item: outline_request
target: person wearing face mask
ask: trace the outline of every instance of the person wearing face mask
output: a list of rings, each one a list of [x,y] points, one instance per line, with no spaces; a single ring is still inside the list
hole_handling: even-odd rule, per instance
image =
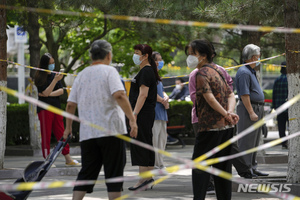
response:
[[[137,140],[143,142],[152,146],[153,144],[152,139],[153,135],[152,130],[155,118],[155,109],[157,97],[157,84],[161,80],[158,74],[157,66],[152,56],[152,49],[149,45],[143,44],[139,44],[134,46],[133,62],[138,65],[140,69],[137,75],[133,78],[131,82],[131,86],[129,96],[129,100],[133,109],[135,117],[137,118],[138,130]],[[139,173],[141,173],[154,169],[155,155],[153,151],[149,150],[133,144],[130,145],[131,156],[132,166],[139,166]],[[150,184],[154,181],[153,178],[141,178],[134,186],[127,188],[130,190],[136,190],[146,185]]]
[[[41,71],[37,71],[35,75],[35,85],[37,86],[39,99],[41,101],[58,108],[61,108],[59,96],[64,93],[63,87],[60,81],[63,77],[63,75],[49,72]],[[51,133],[53,133],[57,140],[60,140],[63,135],[64,129],[63,117],[44,109],[40,107],[37,107],[37,111],[40,122],[41,132],[41,142],[43,157],[45,158],[49,155],[50,151]],[[42,69],[53,71],[55,67],[54,60],[50,53],[46,53],[41,57],[39,67]],[[79,164],[78,161],[72,159],[69,153],[69,147],[68,143],[62,151],[66,161],[66,166],[80,166],[80,162]]]
[[[169,101],[168,103],[169,98],[167,94],[165,93],[163,89],[163,85],[161,81],[159,81],[157,85],[157,100],[155,110],[155,119],[154,124],[152,129],[153,135],[153,146],[160,149],[165,149],[167,141],[167,124],[168,118],[166,109],[170,108],[169,107]],[[163,155],[159,153],[155,152],[155,167],[156,169],[160,169],[164,168]],[[162,69],[164,62],[162,59],[161,54],[157,52],[153,52],[152,56],[155,61],[157,65],[158,70]]]
[[[189,94],[188,88],[184,85],[184,80],[181,78],[176,78],[175,81],[175,87],[169,97],[171,99],[177,100],[180,101],[184,101],[185,99]]]
[[[212,63],[213,51],[210,42],[206,40],[194,40],[186,47],[187,61],[188,67],[198,69],[195,78],[196,87],[195,96],[196,115],[198,119],[198,125],[193,155],[191,159],[195,159],[219,145],[230,139],[233,135],[234,125],[238,122],[239,118],[234,112],[235,104],[235,99],[234,94],[224,78],[223,74],[216,65]],[[192,169],[192,179],[194,198],[196,200],[204,200],[206,195],[208,186],[210,181],[210,174],[209,174],[197,169]],[[231,199],[231,182],[219,177],[213,176],[214,180],[217,199]],[[231,161],[226,161],[212,166],[231,174]],[[221,151],[211,156],[211,158],[226,156],[231,154],[231,145]]]
[[[247,44],[244,48],[242,52],[242,59],[246,64],[238,69],[235,80],[237,92],[239,99],[237,107],[237,113],[240,117],[240,121],[237,125],[237,132],[240,133],[257,122],[258,120],[262,119],[264,112],[264,94],[257,79],[256,74],[255,67],[259,66],[259,62],[250,64],[247,63],[261,60],[260,59],[260,49],[257,45],[251,44]],[[260,141],[261,133],[261,127],[241,138],[238,142],[238,147],[241,152],[258,146]],[[258,171],[257,169],[256,152],[242,156],[253,174],[257,176],[267,176],[269,174]]]

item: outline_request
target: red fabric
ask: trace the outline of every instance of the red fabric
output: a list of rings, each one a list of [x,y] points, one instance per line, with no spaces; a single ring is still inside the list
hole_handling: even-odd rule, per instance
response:
[[[181,125],[177,126],[168,126],[167,129],[176,129],[185,128],[185,125]]]
[[[3,200],[13,200],[13,198],[12,198],[3,192],[0,192],[0,199]]]
[[[264,102],[268,103],[272,103],[272,99],[265,99]]]
[[[41,143],[43,155],[44,159],[45,158],[50,154],[50,149],[51,135],[52,131],[58,142],[58,140],[60,140],[63,135],[64,129],[63,117],[46,110],[41,110],[38,114],[40,122],[41,132],[41,137],[42,141]],[[65,155],[69,154],[69,145],[68,143],[62,151],[62,154]]]

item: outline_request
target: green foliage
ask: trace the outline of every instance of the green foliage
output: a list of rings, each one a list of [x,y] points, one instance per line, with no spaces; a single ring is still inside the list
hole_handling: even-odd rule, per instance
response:
[[[266,100],[267,99],[272,99],[273,90],[271,89],[267,90],[264,90],[263,92]]]
[[[7,126],[6,132],[7,130],[6,139],[6,144],[9,145],[30,144],[29,122],[28,113],[28,104],[9,104],[11,105],[7,105]]]
[[[193,136],[194,135],[191,120],[191,112],[193,103],[190,101],[171,101],[170,104],[170,108],[166,111],[168,112],[168,116],[171,116],[178,113],[183,115],[184,117],[184,123],[186,128],[184,132],[183,131],[183,135]],[[177,123],[181,120],[178,118],[176,118],[175,121],[173,121],[171,125],[178,125]]]

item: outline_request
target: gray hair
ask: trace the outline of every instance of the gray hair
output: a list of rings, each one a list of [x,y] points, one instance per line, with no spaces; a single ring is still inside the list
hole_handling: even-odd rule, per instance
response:
[[[242,52],[242,57],[243,61],[244,61],[248,60],[252,58],[252,56],[256,55],[260,55],[260,47],[256,46],[258,45],[251,44],[249,44],[245,46]]]
[[[93,42],[90,49],[90,53],[92,58],[92,60],[96,60],[100,59],[101,60],[105,58],[108,54],[110,52],[112,52],[112,47],[110,43],[105,40],[97,40]]]

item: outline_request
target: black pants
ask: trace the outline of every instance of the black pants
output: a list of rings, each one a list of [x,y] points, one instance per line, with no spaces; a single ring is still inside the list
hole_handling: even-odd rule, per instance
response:
[[[195,159],[200,156],[209,151],[220,144],[221,144],[230,139],[233,135],[233,128],[221,131],[217,131],[199,132],[196,137],[193,156],[192,158]],[[194,200],[205,200],[206,192],[209,181],[210,174],[193,168],[192,173],[192,178],[193,188]],[[213,175],[217,199],[220,200],[231,200],[231,189],[232,185],[230,181],[224,179]],[[232,170],[232,165],[230,160],[224,162],[218,163],[212,166],[231,174]],[[207,159],[230,155],[231,151],[231,145],[210,157]]]
[[[82,167],[78,175],[77,180],[97,180],[101,169],[102,165],[104,165],[104,173],[106,179],[121,176],[123,176],[123,172],[126,161],[126,154],[125,150],[124,141],[112,136],[104,137],[87,140],[80,142],[81,146]],[[116,183],[106,183],[108,193],[109,192],[120,192],[123,186],[123,182],[118,182]],[[88,193],[92,193],[93,191],[94,184],[91,185],[77,186],[74,187],[74,191],[85,191]]]
[[[287,135],[285,134],[286,128],[286,124],[288,121],[288,112],[284,112],[282,113],[277,116],[278,126],[279,134],[280,138],[284,137]],[[281,144],[285,144],[288,142],[284,142]]]
[[[137,140],[150,145],[153,146],[152,139],[153,136],[152,129],[154,122],[155,116],[155,112],[154,110],[152,111],[141,111],[138,115],[137,117],[138,133],[136,140]],[[134,166],[142,166],[146,167],[150,166],[154,166],[155,158],[155,153],[152,151],[136,145],[131,143],[130,148],[132,164]]]

